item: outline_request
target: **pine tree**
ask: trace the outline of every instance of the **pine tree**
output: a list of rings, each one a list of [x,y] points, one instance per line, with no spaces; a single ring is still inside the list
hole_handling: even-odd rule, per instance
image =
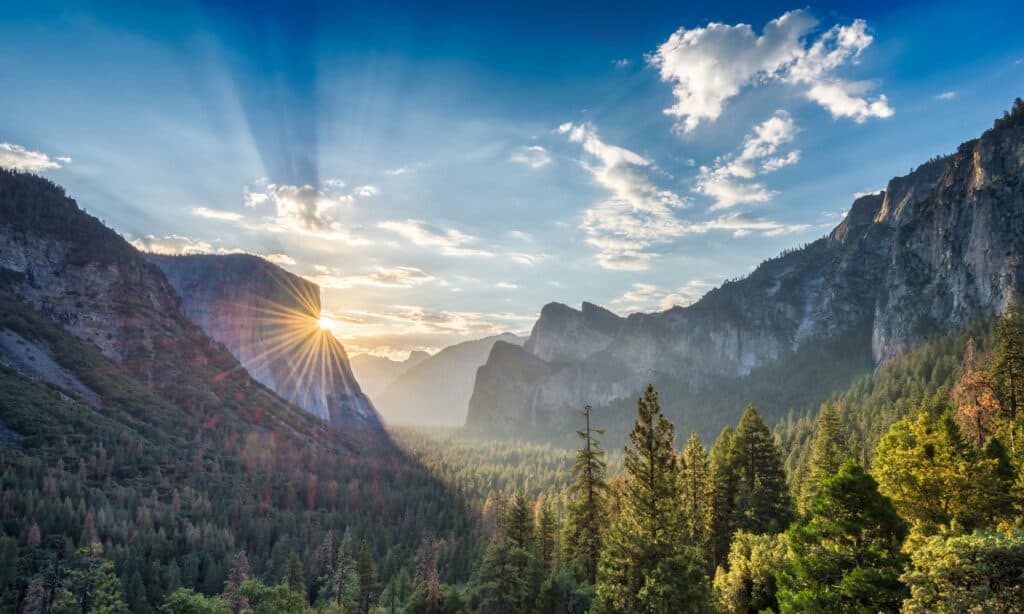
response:
[[[295,551],[289,553],[284,578],[285,582],[292,591],[305,597],[307,593],[307,589],[305,576],[301,559]]]
[[[679,486],[684,528],[683,532],[688,542],[697,547],[706,554],[711,533],[713,493],[708,455],[697,433],[692,433],[680,457]]]
[[[558,534],[557,520],[550,500],[541,496],[535,508],[535,513],[537,529],[536,542],[540,561],[545,574],[552,574],[556,567],[556,558]]]
[[[533,543],[534,529],[532,514],[526,499],[521,493],[517,492],[512,497],[509,502],[504,521],[505,536],[514,548],[530,549]]]
[[[222,596],[227,603],[230,614],[239,614],[249,606],[240,589],[243,583],[250,579],[250,568],[248,559],[244,550],[241,550],[234,558],[223,589]]]
[[[830,401],[822,405],[816,423],[810,446],[809,464],[807,474],[800,488],[799,510],[802,515],[806,513],[810,502],[820,490],[822,482],[834,475],[849,455],[849,451],[837,407]]]
[[[586,577],[592,584],[596,582],[597,570],[602,543],[602,536],[607,526],[607,501],[608,487],[605,455],[596,436],[604,433],[600,429],[592,431],[590,427],[591,407],[587,406],[584,410],[586,421],[586,431],[577,431],[577,435],[584,441],[583,447],[577,452],[573,469],[573,481],[569,488],[571,500],[569,505],[570,549],[575,559],[581,563]]]
[[[734,503],[732,513],[732,528],[758,534],[780,532],[787,527],[792,517],[791,502],[781,455],[776,445],[772,434],[753,405],[748,405],[736,428],[733,438],[730,462],[737,478]]]
[[[728,425],[723,428],[709,454],[711,502],[711,519],[709,525],[709,534],[708,558],[712,568],[725,564],[728,557],[732,532],[732,520],[738,475],[732,464],[732,452],[734,437],[734,429]]]
[[[115,572],[114,564],[104,558],[102,547],[96,542],[77,550],[67,573],[66,585],[61,591],[56,601],[59,606],[70,611],[86,612],[102,612],[106,614],[127,614],[129,610],[122,597],[121,584]]]
[[[1004,314],[998,319],[996,327],[996,342],[990,369],[990,376],[996,387],[1008,428],[1011,453],[1015,455],[1021,452],[1018,440],[1018,420],[1020,404],[1024,402],[1024,317],[1019,306],[1015,304],[1009,306]]]
[[[661,413],[657,395],[651,385],[638,402],[638,417],[630,437],[631,445],[625,449],[626,480],[623,487],[620,510],[611,527],[601,556],[596,591],[601,610],[609,612],[704,612],[709,604],[709,590],[698,550],[686,543],[679,508],[679,480],[673,426]]]
[[[907,530],[891,501],[879,493],[875,480],[853,461],[848,460],[834,477],[827,479],[809,505],[810,519],[793,527],[788,531],[790,549],[794,558],[788,570],[778,576],[779,590],[777,594],[780,612],[864,612],[897,611],[906,592],[899,579],[905,559],[901,549]]]
[[[1000,407],[996,389],[989,375],[980,366],[974,339],[969,339],[960,371],[960,376],[951,392],[951,396],[956,406],[956,418],[964,433],[972,439],[978,448],[982,447],[985,441],[995,430]]]
[[[379,584],[377,570],[370,553],[369,545],[366,540],[361,540],[356,561],[356,572],[358,576],[358,601],[360,614],[367,614],[375,601],[379,590]]]

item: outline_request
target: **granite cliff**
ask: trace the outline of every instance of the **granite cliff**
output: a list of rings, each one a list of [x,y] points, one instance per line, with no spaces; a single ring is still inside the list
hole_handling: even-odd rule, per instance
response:
[[[988,131],[979,138],[962,144],[954,154],[927,162],[906,176],[892,179],[883,192],[858,198],[843,221],[827,237],[764,262],[746,278],[723,284],[692,305],[655,313],[634,313],[624,319],[588,303],[579,311],[558,303],[545,306],[524,348],[497,345],[478,373],[467,420],[469,430],[503,435],[567,429],[581,405],[610,406],[636,395],[647,382],[668,382],[692,393],[791,359],[809,347],[841,342],[877,365],[933,334],[962,328],[974,319],[1001,312],[1024,287],[1024,126],[1009,125]]]
[[[332,425],[352,429],[381,428],[376,411],[354,377],[344,348],[329,332],[319,326],[321,311],[319,286],[256,256],[244,254],[175,256],[147,254],[146,259],[158,267],[181,298],[184,313],[208,335],[225,346],[255,379],[281,396]]]

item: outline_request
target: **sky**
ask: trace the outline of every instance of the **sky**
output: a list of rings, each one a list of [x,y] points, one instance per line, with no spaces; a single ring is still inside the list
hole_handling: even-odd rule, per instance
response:
[[[858,194],[881,190],[889,180],[979,134],[1024,91],[1024,6],[1017,2],[780,4],[775,2],[397,3],[185,2],[167,3],[5,3],[0,8],[0,164],[42,174],[66,188],[81,206],[143,249],[168,253],[256,253],[320,284],[326,323],[352,354],[402,355],[506,331],[527,333],[544,303],[593,301],[622,314],[688,304],[725,280],[745,276],[763,260],[828,234]]]

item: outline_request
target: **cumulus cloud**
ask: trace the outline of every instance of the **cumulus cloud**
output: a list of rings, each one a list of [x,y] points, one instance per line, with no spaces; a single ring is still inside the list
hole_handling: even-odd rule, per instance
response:
[[[676,289],[672,290],[661,289],[652,284],[644,283],[635,283],[621,296],[611,301],[619,312],[625,314],[637,312],[656,310],[666,310],[676,306],[686,306],[692,304],[711,288],[713,284],[699,280],[693,280]]]
[[[205,207],[196,207],[191,210],[191,213],[196,216],[211,219],[227,221],[236,221],[241,220],[243,216],[237,213],[228,211],[212,209]]]
[[[544,147],[536,145],[519,148],[510,158],[511,161],[528,166],[534,169],[542,168],[551,162],[551,156]]]
[[[455,229],[443,229],[437,228],[421,220],[408,219],[403,221],[387,221],[377,224],[379,228],[395,233],[418,246],[436,248],[442,255],[455,256],[492,257],[494,253],[471,246],[479,242],[478,238],[461,232]]]
[[[296,261],[291,257],[286,254],[276,253],[272,254],[268,254],[262,255],[263,258],[272,263],[280,266],[295,265]]]
[[[51,169],[60,169],[62,165],[71,163],[72,159],[67,156],[57,156],[52,158],[45,153],[29,150],[22,146],[15,144],[4,142],[0,144],[0,167],[22,171],[39,172]]]
[[[363,274],[347,274],[333,268],[318,265],[314,267],[318,274],[308,277],[310,280],[324,288],[349,288],[357,286],[367,286],[397,288],[410,288],[434,280],[434,276],[416,267],[377,267],[374,272]]]
[[[687,202],[673,191],[659,189],[642,169],[654,167],[652,162],[637,153],[602,141],[593,125],[566,123],[557,128],[559,133],[567,135],[571,142],[579,143],[591,159],[581,162],[582,167],[592,175],[596,183],[610,192],[610,197],[585,211],[581,225],[587,237],[586,242],[598,250],[597,263],[604,268],[615,270],[644,270],[655,254],[649,250],[654,245],[668,241],[684,233],[685,227],[677,218],[673,210],[686,206]]]
[[[648,57],[648,62],[658,70],[662,81],[672,85],[675,104],[663,111],[678,120],[678,128],[687,133],[697,128],[702,121],[714,121],[721,115],[726,102],[747,86],[774,81],[800,87],[808,98],[827,109],[835,117],[848,117],[860,123],[871,117],[889,117],[894,113],[883,94],[871,99],[866,95],[872,84],[865,82],[849,82],[836,77],[834,73],[845,65],[856,63],[864,49],[873,42],[865,21],[859,19],[848,25],[835,25],[812,41],[810,36],[819,22],[805,10],[795,10],[769,22],[758,36],[749,24],[711,23],[704,27],[677,30]]]
[[[798,130],[791,116],[783,110],[778,110],[773,116],[753,128],[752,132],[745,137],[741,150],[738,154],[720,157],[712,167],[701,166],[694,191],[714,199],[712,210],[730,208],[741,204],[764,203],[776,194],[760,183],[748,181],[761,174],[768,173],[799,162],[800,150],[794,150],[782,155],[776,155],[781,147],[793,140]]]

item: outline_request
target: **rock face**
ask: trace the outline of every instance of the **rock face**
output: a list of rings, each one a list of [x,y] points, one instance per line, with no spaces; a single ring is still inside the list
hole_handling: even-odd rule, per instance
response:
[[[637,394],[648,381],[671,379],[697,391],[712,378],[743,376],[811,343],[825,342],[863,327],[871,331],[872,356],[878,364],[933,333],[961,328],[975,318],[1001,312],[1024,289],[1024,126],[995,129],[963,145],[952,155],[926,163],[907,176],[891,180],[884,192],[856,199],[845,219],[826,237],[762,263],[749,277],[721,285],[690,306],[622,318],[587,303],[580,312],[557,303],[545,306],[525,347],[496,346],[478,374],[466,424],[470,429],[498,435],[566,427],[583,404],[604,405]]]
[[[280,429],[309,441],[334,437],[321,421],[256,382],[230,352],[186,316],[181,298],[162,271],[111,229],[83,211],[59,187],[38,176],[0,169],[0,307],[6,302],[24,303],[79,339],[93,345],[131,379],[148,386],[181,411],[205,420],[211,427],[233,420],[249,429]],[[364,434],[384,434],[374,414],[355,423],[361,441]],[[345,407],[345,395],[336,393],[321,400],[324,407]],[[61,378],[65,388],[85,398],[87,393]],[[322,339],[325,348],[336,344],[333,339]],[[345,358],[339,345],[333,355]]]
[[[208,335],[225,346],[256,380],[308,412],[335,426],[351,429],[381,428],[377,412],[356,381],[343,346],[327,330],[320,328],[320,290],[318,286],[256,256],[243,254],[170,256],[147,254],[146,259],[160,268],[181,299],[185,314]]]
[[[387,422],[441,426],[458,426],[464,424],[477,370],[485,363],[492,348],[499,343],[509,344],[517,347],[523,343],[523,338],[508,333],[469,341],[447,347],[405,371],[380,394],[373,399]]]

